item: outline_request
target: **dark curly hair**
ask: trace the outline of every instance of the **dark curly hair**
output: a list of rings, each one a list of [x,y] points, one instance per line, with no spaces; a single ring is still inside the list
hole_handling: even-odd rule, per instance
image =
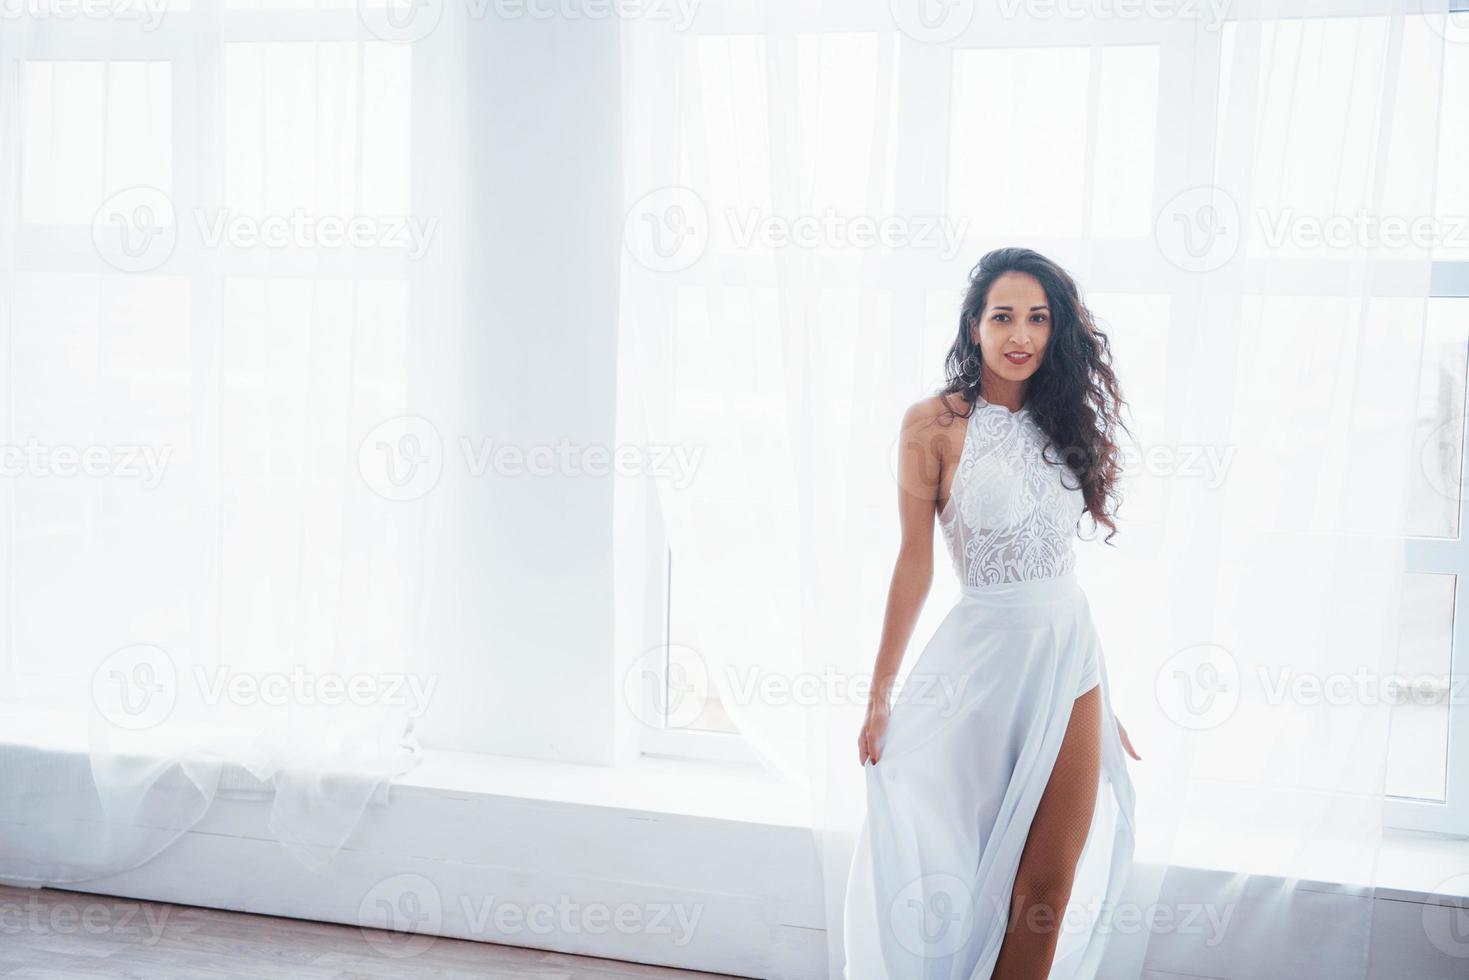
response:
[[[1045,451],[1062,446],[1061,457],[1079,481],[1087,510],[1097,525],[1108,527],[1107,543],[1117,532],[1114,516],[1121,499],[1117,489],[1121,454],[1115,438],[1119,428],[1129,431],[1120,419],[1124,403],[1111,362],[1110,342],[1082,301],[1073,277],[1053,261],[1028,248],[1008,247],[987,252],[970,272],[956,337],[945,359],[946,383],[938,390],[947,407],[949,396],[959,395],[967,405],[963,417],[971,413],[977,397],[982,397],[981,352],[970,330],[982,316],[992,284],[1003,274],[1011,272],[1029,274],[1041,284],[1051,311],[1052,329],[1039,368],[1026,383],[1025,407],[1047,437]]]

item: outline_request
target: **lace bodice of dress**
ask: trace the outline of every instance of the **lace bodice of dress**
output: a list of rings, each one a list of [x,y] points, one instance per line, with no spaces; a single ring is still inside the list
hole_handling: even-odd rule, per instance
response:
[[[967,421],[963,447],[948,499],[940,516],[940,524],[962,585],[975,586],[1053,577],[1072,571],[1074,564],[1073,539],[1085,505],[1078,479],[1067,467],[1042,457],[1047,438],[1026,407],[1013,414],[1008,408],[979,399]],[[1059,460],[1060,452],[1054,446],[1049,452],[1050,460]]]

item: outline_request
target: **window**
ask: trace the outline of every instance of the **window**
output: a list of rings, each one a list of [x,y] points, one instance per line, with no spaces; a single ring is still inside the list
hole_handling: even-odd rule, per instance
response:
[[[175,2],[157,10],[166,27],[138,22],[136,9],[120,10],[100,50],[94,24],[67,24],[20,46],[9,140],[19,152],[3,176],[18,189],[13,310],[8,320],[0,440],[107,453],[120,464],[143,461],[139,479],[51,479],[30,471],[0,488],[0,564],[26,569],[0,597],[0,669],[8,692],[43,703],[85,678],[99,657],[140,635],[167,649],[203,651],[253,666],[293,644],[329,643],[339,627],[328,608],[306,610],[296,598],[340,574],[334,534],[347,470],[323,464],[379,419],[403,412],[408,282],[394,234],[410,212],[411,46],[362,37],[356,8],[206,11]],[[358,638],[337,637],[357,651],[397,649],[402,612],[382,600]],[[402,591],[387,561],[358,563],[362,585],[388,597]],[[365,220],[371,246],[333,248],[327,236]],[[300,552],[294,573],[281,574],[279,555]],[[88,615],[76,615],[76,595],[87,596]],[[211,601],[211,584],[227,601]]]
[[[696,366],[719,360],[705,305],[720,302],[720,324],[739,323],[742,346],[780,317],[814,331],[849,328],[849,321],[822,318],[822,304],[856,276],[890,305],[875,319],[923,325],[922,338],[868,337],[891,356],[872,406],[854,408],[853,419],[891,425],[911,393],[934,384],[935,355],[945,347],[968,259],[1012,234],[1027,234],[1064,261],[1081,249],[1101,280],[1093,305],[1111,325],[1122,376],[1145,403],[1137,436],[1160,442],[1178,378],[1173,362],[1189,345],[1167,335],[1171,324],[1194,321],[1199,311],[1191,291],[1149,291],[1165,261],[1152,237],[1163,189],[1198,184],[1197,173],[1237,163],[1227,127],[1229,99],[1262,100],[1251,205],[1275,213],[1287,202],[1311,202],[1323,215],[1350,214],[1368,204],[1385,213],[1423,214],[1429,189],[1393,184],[1388,201],[1373,201],[1381,175],[1365,167],[1342,175],[1331,161],[1376,145],[1374,84],[1392,44],[1386,18],[1343,15],[1269,22],[1263,38],[1251,36],[1249,57],[1281,60],[1299,92],[1245,91],[1229,84],[1239,27],[1145,18],[1118,31],[1118,44],[1080,44],[1064,22],[1031,24],[1013,45],[953,49],[943,67],[905,63],[903,45],[885,41],[890,24],[853,18],[851,34],[798,35],[791,51],[768,52],[763,39],[696,26],[678,110],[686,113],[676,174],[698,185],[711,220],[706,249],[720,260],[688,270],[678,286],[678,350],[663,351],[677,413],[694,420],[758,407],[762,392],[701,378]],[[1411,679],[1395,687],[1388,786],[1393,825],[1463,833],[1469,831],[1469,694],[1450,690],[1449,678],[1469,675],[1464,578],[1469,572],[1464,459],[1469,452],[1469,231],[1454,231],[1456,216],[1469,215],[1469,114],[1444,112],[1440,118],[1398,106],[1395,124],[1439,134],[1438,187],[1430,189],[1443,232],[1435,247],[1421,403],[1422,456],[1413,492],[1399,672]],[[803,211],[931,215],[957,229],[952,251],[937,257],[877,248],[871,255],[823,239],[802,272],[817,298],[797,312],[773,307],[768,288],[779,284],[760,235],[741,240],[720,216],[773,214],[782,204],[771,171],[771,138],[783,126],[831,126],[798,169],[797,199]],[[1469,16],[1441,24],[1413,23],[1398,98],[1429,81],[1429,54],[1443,48],[1445,92],[1469,91]],[[710,556],[678,543],[656,572],[667,602],[666,643],[692,642],[704,627],[683,597]],[[1128,487],[1134,541],[1146,550],[1156,545],[1173,487],[1145,472]],[[775,118],[765,88],[772,58],[792,56],[803,89],[798,110],[823,109],[811,118]],[[1284,275],[1279,293],[1247,298],[1257,320],[1297,320],[1317,302],[1309,287],[1294,295]],[[1291,241],[1302,274],[1326,284],[1352,256]],[[1241,263],[1259,258],[1269,228],[1251,220],[1237,244]],[[730,734],[730,715],[712,704],[695,726],[699,735]],[[1261,390],[1244,388],[1240,423],[1257,436],[1269,420],[1247,411]],[[986,154],[983,133],[1011,133],[1016,153]],[[849,105],[828,112],[826,85],[860,93]],[[1328,385],[1296,393],[1304,410],[1328,402]],[[1214,86],[1220,112],[1197,113],[1199,86]],[[1418,296],[1390,299],[1415,324]],[[1316,125],[1349,141],[1312,139]],[[905,152],[915,141],[936,147],[935,153]],[[1298,529],[1311,533],[1310,514],[1302,509]],[[872,546],[890,562],[890,540]],[[914,636],[932,631],[927,611]],[[1199,151],[1184,160],[1181,144]]]
[[[1469,427],[1465,423],[1469,376],[1469,226],[1469,175],[1462,163],[1469,154],[1469,113],[1448,110],[1448,99],[1439,124],[1440,150],[1435,204],[1444,232],[1436,248],[1426,328],[1419,402],[1419,438],[1415,440],[1406,557],[1409,576],[1405,590],[1398,667],[1401,682],[1394,690],[1388,781],[1390,823],[1406,828],[1461,835],[1469,832],[1469,630],[1469,546],[1465,456]],[[1455,15],[1446,24],[1443,79],[1445,93],[1463,93],[1469,85],[1469,9],[1469,2],[1454,0]]]

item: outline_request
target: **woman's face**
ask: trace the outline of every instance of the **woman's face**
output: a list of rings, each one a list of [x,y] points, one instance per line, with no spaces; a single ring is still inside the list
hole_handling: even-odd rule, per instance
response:
[[[1026,273],[1007,272],[997,278],[990,288],[985,307],[978,321],[971,325],[971,337],[980,348],[984,371],[999,378],[1013,382],[1024,382],[1039,369],[1051,332],[1051,313],[1044,290],[1038,280]]]

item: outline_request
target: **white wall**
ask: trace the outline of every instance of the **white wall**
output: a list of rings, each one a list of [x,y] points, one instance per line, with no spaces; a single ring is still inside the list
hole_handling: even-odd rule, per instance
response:
[[[438,426],[447,445],[464,434],[522,446],[614,447],[617,293],[622,214],[618,24],[614,18],[487,19],[469,21],[466,37],[469,81],[463,135],[471,161],[464,228],[464,262],[471,322],[459,349],[436,354],[457,359],[458,392],[423,392],[452,423]],[[442,684],[418,730],[426,745],[588,763],[613,762],[615,693],[613,642],[613,481],[574,475],[473,478],[448,465],[435,499],[433,536],[440,542],[424,580],[432,625],[415,659],[426,670],[452,671],[453,685]]]

